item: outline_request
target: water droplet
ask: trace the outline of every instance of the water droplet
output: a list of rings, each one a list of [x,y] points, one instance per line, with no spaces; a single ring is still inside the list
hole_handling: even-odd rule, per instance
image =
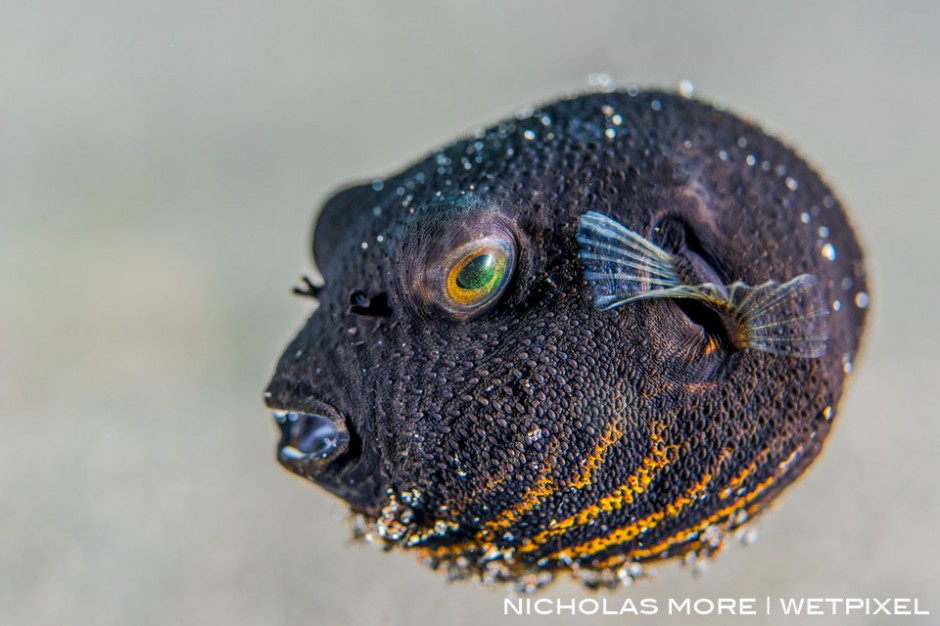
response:
[[[372,182],[372,189],[376,191],[380,191],[384,187],[384,183],[381,179],[377,179]]]
[[[833,311],[837,312],[841,310],[842,305],[841,301],[837,300],[836,300],[831,304]]]
[[[381,234],[376,236],[376,241],[379,243],[383,242],[384,240],[383,234],[382,236]]]
[[[728,154],[725,150],[721,150],[718,154],[720,159],[723,161],[727,161],[728,159]]]
[[[607,128],[604,133],[607,138],[611,139],[615,138],[616,134],[616,130],[612,128]]]
[[[650,105],[652,110],[655,111],[660,111],[662,107],[662,104],[660,100],[656,99],[655,99],[651,101]]]
[[[863,291],[861,291],[856,294],[855,299],[855,303],[858,308],[862,309],[866,309],[869,304],[869,297],[867,293]]]
[[[639,87],[635,84],[631,84],[633,83],[627,85],[626,91],[629,96],[633,97],[637,96],[640,92]]]
[[[851,287],[853,283],[852,279],[849,277],[845,277],[841,282],[841,286],[843,290],[849,290]]]
[[[835,247],[831,243],[827,243],[821,247],[821,253],[823,257],[830,261],[834,261],[837,255]]]
[[[618,114],[614,114],[611,118],[611,122],[615,125],[618,126],[622,124],[622,116]]]
[[[679,81],[678,90],[680,95],[686,98],[690,98],[694,97],[695,93],[695,87],[692,81],[687,79]]]
[[[522,120],[527,119],[533,115],[534,111],[534,108],[531,104],[526,106],[522,107],[516,111],[515,116],[517,119]]]
[[[785,184],[790,191],[795,191],[799,188],[799,184],[795,179],[791,177],[787,177],[785,180]]]
[[[824,238],[828,237],[830,231],[829,230],[826,226],[823,226],[819,227],[817,232],[818,232],[819,237]]]
[[[824,197],[823,201],[823,205],[827,208],[833,208],[835,205],[835,199],[831,196],[828,195]]]
[[[381,207],[377,206],[375,206],[372,211],[374,216],[380,216],[382,211]]]
[[[823,417],[828,421],[832,419],[833,415],[833,411],[831,406],[826,406],[828,407],[825,407],[822,413]]]
[[[534,131],[530,130],[525,130],[527,131],[524,131],[523,135],[526,140],[534,140],[536,135]]]
[[[748,166],[752,166],[751,167],[755,165],[757,161],[756,157],[754,155],[748,154],[745,160]]]
[[[802,222],[805,224],[807,224],[810,222],[811,218],[810,214],[806,212],[803,212],[800,217]]]
[[[365,250],[368,248],[368,243],[363,241],[362,243],[361,241],[361,247],[364,251]]]
[[[853,363],[849,360],[845,360],[843,364],[843,370],[845,374],[850,374],[853,370]]]
[[[748,142],[746,138],[742,136],[743,137],[739,137],[737,141],[737,145],[741,148],[746,148],[748,144]]]

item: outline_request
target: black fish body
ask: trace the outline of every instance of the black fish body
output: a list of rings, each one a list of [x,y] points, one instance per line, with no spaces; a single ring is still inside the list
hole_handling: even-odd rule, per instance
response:
[[[819,176],[791,149],[738,117],[675,94],[633,91],[590,94],[546,104],[451,144],[392,177],[342,190],[327,202],[316,223],[313,251],[325,283],[314,291],[320,304],[281,358],[265,398],[281,423],[280,463],[344,499],[362,519],[361,532],[417,551],[432,565],[446,564],[453,575],[478,574],[490,580],[544,581],[557,571],[573,571],[590,584],[612,584],[638,571],[636,564],[684,555],[714,553],[727,533],[762,512],[819,454],[837,412],[843,386],[855,360],[869,302],[862,253],[840,203]],[[623,273],[607,261],[591,261],[595,243],[590,217],[633,234],[650,252],[671,260],[682,291],[708,285],[697,299],[658,289],[654,269],[641,260],[640,296],[603,309],[598,298],[622,296]],[[770,285],[761,295],[804,275],[798,299],[763,297],[762,308],[778,314],[777,325],[739,314],[753,286]],[[791,334],[752,338],[786,325]]]

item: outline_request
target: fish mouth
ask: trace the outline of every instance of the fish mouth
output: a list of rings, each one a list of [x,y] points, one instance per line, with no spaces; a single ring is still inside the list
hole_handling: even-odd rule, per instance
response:
[[[339,412],[327,405],[321,405],[305,411],[285,409],[274,411],[274,418],[281,432],[281,437],[277,447],[277,459],[287,469],[297,474],[314,481],[332,464],[349,451],[352,438],[347,421]]]

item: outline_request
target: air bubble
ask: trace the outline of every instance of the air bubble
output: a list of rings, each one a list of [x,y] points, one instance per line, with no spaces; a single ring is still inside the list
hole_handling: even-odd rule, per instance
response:
[[[615,82],[609,73],[605,72],[597,72],[589,74],[587,79],[589,86],[594,87],[600,90],[608,91],[613,89],[615,86]]]

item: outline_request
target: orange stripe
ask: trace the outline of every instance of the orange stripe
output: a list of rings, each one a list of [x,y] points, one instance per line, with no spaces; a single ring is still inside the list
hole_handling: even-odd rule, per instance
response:
[[[547,541],[564,534],[571,528],[588,524],[604,513],[611,513],[633,503],[636,495],[643,494],[660,472],[674,462],[679,446],[674,444],[666,445],[663,441],[660,433],[662,425],[655,425],[651,436],[653,454],[644,458],[639,469],[630,476],[625,483],[617,487],[613,493],[604,497],[596,504],[589,505],[574,515],[561,521],[532,538],[532,543],[528,543],[519,549],[519,553],[528,553],[536,550]]]
[[[654,528],[666,517],[675,517],[697,498],[706,489],[712,478],[712,474],[706,473],[701,480],[664,508],[628,525],[617,528],[607,535],[590,540],[575,547],[561,550],[548,557],[552,559],[568,558],[572,559],[591,555],[613,546],[627,542]]]
[[[552,466],[546,465],[533,487],[524,494],[522,501],[513,507],[502,512],[495,518],[484,525],[471,540],[438,548],[433,552],[437,556],[461,553],[470,548],[479,546],[485,551],[492,546],[484,541],[491,537],[493,532],[507,528],[522,519],[524,515],[539,505],[552,495],[558,492],[558,486],[551,474]],[[624,434],[620,424],[624,419],[621,417],[608,425],[592,453],[584,462],[577,478],[566,482],[578,489],[592,484],[593,475],[601,466],[610,448],[618,442]]]

